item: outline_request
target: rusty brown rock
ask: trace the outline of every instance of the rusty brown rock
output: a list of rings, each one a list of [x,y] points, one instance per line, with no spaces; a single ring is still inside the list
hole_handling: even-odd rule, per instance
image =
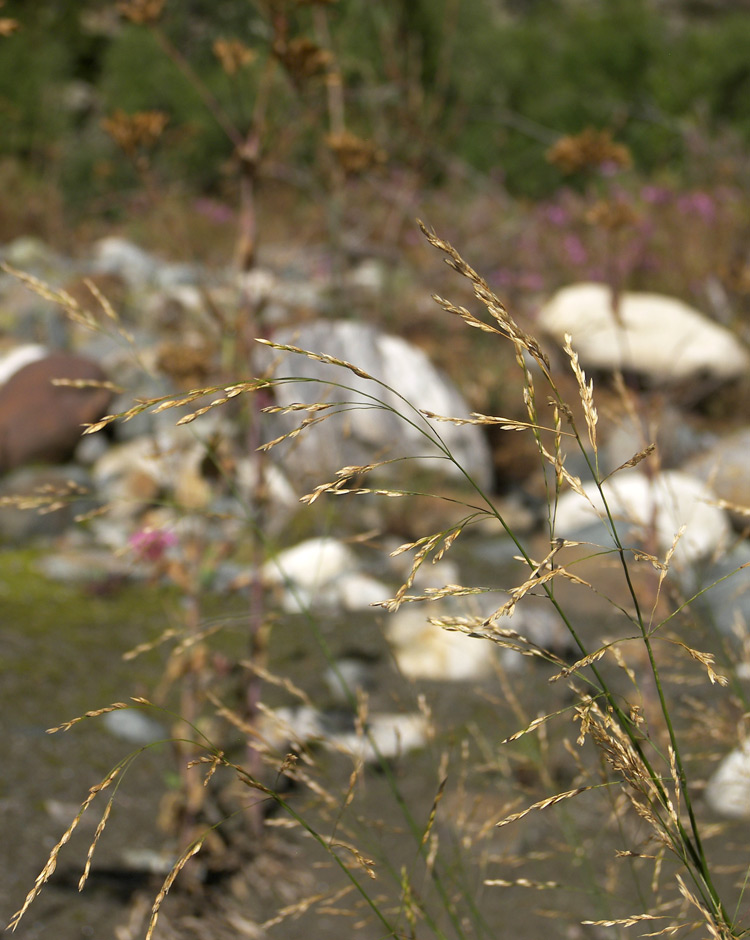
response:
[[[83,357],[65,353],[54,353],[20,369],[0,389],[0,473],[31,462],[60,463],[71,456],[84,430],[83,425],[94,422],[106,414],[113,395],[108,389],[94,387],[80,388],[53,385],[55,379],[105,382],[106,376],[97,364]]]

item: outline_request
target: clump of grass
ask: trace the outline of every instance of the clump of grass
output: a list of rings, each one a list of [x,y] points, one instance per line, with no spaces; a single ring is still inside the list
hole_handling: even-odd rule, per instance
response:
[[[579,799],[620,835],[620,865],[629,866],[642,910],[623,912],[614,887],[598,883],[598,872],[590,871],[587,896],[616,913],[595,918],[576,916],[587,925],[620,930],[638,925],[657,928],[650,935],[701,932],[717,938],[738,938],[746,933],[739,916],[743,887],[728,900],[712,863],[680,726],[685,721],[663,675],[675,668],[719,690],[728,683],[712,656],[668,632],[671,621],[688,609],[691,598],[677,598],[666,615],[658,601],[677,596],[670,579],[674,550],[682,533],[662,558],[625,543],[609,505],[599,458],[599,421],[594,394],[569,337],[562,351],[578,388],[578,402],[565,401],[556,371],[539,341],[518,324],[488,284],[450,244],[422,225],[427,240],[471,287],[486,316],[436,295],[438,306],[495,342],[512,344],[528,421],[477,413],[466,419],[422,411],[352,362],[260,338],[266,346],[340,367],[345,389],[347,372],[372,382],[371,407],[384,391],[397,395],[398,407],[388,405],[461,470],[474,494],[461,521],[400,546],[392,554],[412,553],[410,569],[400,588],[380,605],[387,611],[440,598],[491,595],[498,587],[453,584],[419,593],[412,591],[420,567],[441,560],[476,524],[490,520],[515,544],[523,574],[490,613],[428,618],[435,628],[466,634],[466,640],[508,648],[551,664],[551,705],[531,716],[507,676],[500,675],[503,693],[521,727],[497,745],[481,726],[472,732],[490,767],[507,781],[514,748],[528,748],[546,794],[522,803],[523,787],[503,798],[492,819],[473,831],[464,808],[456,862],[440,843],[440,823],[452,776],[457,777],[456,794],[466,797],[468,745],[440,758],[432,804],[411,808],[391,761],[384,758],[373,733],[367,697],[349,692],[358,736],[369,744],[404,823],[393,851],[374,859],[372,821],[361,808],[366,775],[362,756],[354,756],[344,781],[305,743],[282,752],[265,740],[259,718],[268,708],[259,698],[253,711],[231,708],[213,691],[207,696],[218,716],[248,740],[254,759],[235,760],[197,728],[193,715],[187,716],[186,772],[206,769],[206,786],[222,771],[243,791],[280,808],[284,823],[311,840],[345,880],[345,886],[297,900],[265,923],[268,927],[311,910],[330,911],[346,895],[349,915],[372,922],[383,936],[494,936],[498,928],[481,908],[487,890],[570,891],[559,878],[494,875],[495,860],[475,854],[486,834],[554,813],[569,842],[558,847],[559,860],[570,856],[583,866],[568,806]],[[546,544],[542,552],[514,529],[490,496],[460,467],[439,433],[440,422],[499,426],[508,432],[530,434],[536,443],[547,496]],[[190,407],[178,424],[190,423],[216,407],[293,380],[293,376],[254,379],[192,390],[188,394],[145,400],[86,429],[92,434],[115,420],[129,420],[143,413]],[[556,504],[566,486],[587,498],[582,479],[567,468],[568,456],[576,450],[601,499],[610,544],[589,546],[560,537],[556,529]],[[615,560],[622,589],[610,602],[620,634],[613,638],[579,623],[565,598],[568,588],[597,593],[604,591],[577,571],[592,560]],[[513,614],[533,597],[542,598],[563,624],[574,650],[573,663],[513,628]],[[408,498],[410,492],[377,484],[381,463],[345,468],[301,499],[309,505],[327,496],[377,495]],[[96,796],[121,776],[133,754],[91,790],[74,821],[55,848],[11,926],[15,928],[55,869],[59,852]],[[150,940],[164,900],[189,859],[200,852],[210,828],[190,832],[153,903],[145,936]],[[321,402],[303,407],[298,427],[260,446],[263,452],[285,445],[354,403]],[[568,787],[557,788],[549,728],[562,725],[563,743],[574,768]],[[248,667],[307,706],[311,703],[305,691],[252,660]],[[275,780],[290,779],[312,799],[306,810],[281,792]],[[645,563],[656,573],[649,592],[643,594],[634,570]],[[650,444],[619,467],[615,474],[655,458]],[[87,857],[83,882],[110,812],[111,800],[102,816]],[[521,852],[500,856],[504,869],[528,864]],[[559,916],[572,917],[570,899],[562,896]],[[554,686],[565,683],[567,697],[555,698]],[[85,717],[128,706],[119,703]]]

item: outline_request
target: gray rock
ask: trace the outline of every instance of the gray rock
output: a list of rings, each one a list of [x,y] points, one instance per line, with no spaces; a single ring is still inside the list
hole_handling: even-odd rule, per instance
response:
[[[739,570],[742,565],[750,565],[750,543],[746,540],[740,542],[719,559],[701,568],[700,574],[691,586],[696,591],[701,590],[705,591],[690,605],[694,612],[707,621],[725,635],[739,639],[750,623],[750,582],[747,569]]]
[[[707,783],[705,794],[706,801],[720,815],[734,819],[750,819],[750,742],[745,741],[723,759]]]
[[[713,493],[701,482],[679,471],[666,471],[651,479],[637,470],[626,470],[609,479],[603,486],[621,538],[626,531],[629,540],[640,530],[647,530],[653,526],[659,551],[663,557],[670,550],[681,527],[686,527],[674,549],[673,562],[677,568],[688,569],[695,563],[708,559],[726,547],[730,533],[727,514],[711,503],[714,499]],[[613,544],[605,519],[604,503],[594,484],[589,483],[582,485],[586,498],[571,490],[563,494],[558,503],[556,515],[556,535],[568,538],[591,537],[591,526],[596,525],[600,531],[593,538],[603,544]]]
[[[642,422],[635,423],[629,415],[620,415],[617,424],[606,427],[598,426],[605,445],[600,450],[600,466],[605,474],[614,471],[650,443],[655,443],[661,469],[682,468],[706,482],[707,476],[702,473],[693,473],[690,461],[698,454],[709,452],[717,439],[716,434],[698,429],[691,424],[691,418],[669,404],[665,404],[657,415],[650,415]],[[565,463],[570,471],[571,466]]]
[[[48,538],[61,535],[73,524],[75,516],[90,511],[96,504],[91,495],[78,495],[70,488],[69,484],[91,491],[93,487],[89,475],[81,468],[74,466],[39,468],[21,468],[5,476],[0,485],[0,499],[7,502],[0,507],[0,537],[17,542],[32,538]],[[62,507],[52,511],[47,511],[52,493],[61,493]]]
[[[36,567],[46,578],[68,584],[91,584],[95,582],[106,582],[109,578],[122,579],[132,576],[132,565],[108,550],[94,550],[68,550],[64,553],[45,555],[37,561]]]
[[[710,448],[687,463],[685,469],[695,477],[707,482],[718,497],[740,508],[750,509],[750,476],[748,472],[748,454],[750,454],[750,429],[744,428],[714,442]],[[750,524],[750,519],[739,511],[734,514],[738,527],[743,528]]]
[[[35,274],[48,275],[52,272],[59,272],[66,267],[69,267],[69,263],[59,256],[41,240],[32,236],[23,236],[15,239],[2,248],[0,254],[3,260],[13,266],[26,272]]]
[[[168,738],[169,734],[162,725],[136,708],[127,708],[106,713],[102,720],[109,731],[117,737],[127,742],[135,744],[151,744]]]
[[[132,287],[142,288],[155,280],[160,265],[152,256],[131,242],[116,236],[110,236],[101,239],[95,244],[93,268],[98,273],[116,274],[121,277]]]
[[[188,263],[172,263],[160,265],[155,272],[155,280],[158,287],[167,290],[199,284],[205,278],[205,273],[199,266]]]
[[[384,386],[356,375],[350,370],[300,356],[264,349],[261,356],[261,369],[274,363],[274,376],[296,376],[310,380],[281,384],[275,390],[278,403],[285,406],[297,402],[312,403],[322,401],[342,402],[340,413],[307,430],[283,449],[284,468],[292,480],[318,483],[330,478],[335,471],[344,465],[362,465],[393,458],[417,457],[406,464],[405,471],[412,476],[417,469],[452,479],[463,479],[461,472],[447,459],[436,459],[441,452],[421,433],[439,434],[460,465],[483,487],[488,487],[492,479],[491,453],[480,428],[424,420],[399,394],[413,405],[448,417],[467,418],[469,407],[452,383],[438,372],[423,352],[401,338],[382,333],[373,326],[349,321],[322,321],[279,331],[274,336],[275,341],[330,355],[349,362],[382,382]],[[297,426],[306,413],[300,411],[274,420],[271,437]],[[387,407],[378,407],[372,399],[381,399]]]

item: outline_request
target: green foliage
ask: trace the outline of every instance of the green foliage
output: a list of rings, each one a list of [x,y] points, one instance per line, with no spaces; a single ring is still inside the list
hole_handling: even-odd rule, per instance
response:
[[[0,118],[3,130],[0,136],[0,154],[16,155],[40,169],[51,155],[62,137],[72,130],[72,116],[63,103],[64,82],[72,72],[75,50],[70,41],[71,19],[64,9],[40,8],[35,10],[33,4],[9,3],[3,10],[3,16],[20,19],[24,26],[16,35],[3,41],[0,59]]]
[[[231,154],[231,146],[193,87],[160,47],[155,37],[148,30],[127,26],[109,46],[103,58],[99,89],[103,114],[112,114],[117,108],[129,113],[151,110],[163,111],[169,116],[166,143],[173,142],[174,146],[158,147],[156,166],[162,165],[172,180],[188,176],[194,184],[200,186],[207,174],[215,174],[215,166]],[[217,78],[218,69],[205,76],[209,80]],[[111,157],[119,159],[112,144]],[[208,72],[208,63],[204,63],[204,72]]]
[[[483,172],[501,172],[511,192],[538,198],[560,186],[560,172],[546,163],[545,152],[558,136],[577,133],[587,126],[606,128],[631,148],[637,168],[646,173],[681,169],[688,157],[687,132],[696,125],[711,133],[730,127],[741,140],[750,141],[750,68],[747,63],[750,21],[740,14],[717,16],[706,21],[664,10],[652,0],[610,0],[605,4],[574,4],[555,0],[497,3],[486,0],[415,0],[410,4],[394,1],[342,0],[325,11],[331,43],[347,90],[347,125],[386,150],[392,162],[414,165],[434,183],[454,156]],[[73,199],[85,198],[95,178],[94,166],[104,158],[125,165],[98,132],[100,119],[113,111],[164,110],[170,117],[168,145],[156,160],[167,179],[187,179],[199,189],[216,185],[217,169],[233,151],[207,105],[148,29],[106,20],[100,3],[9,0],[3,15],[18,18],[23,28],[3,41],[0,72],[1,155],[16,156],[46,171],[57,165]],[[236,0],[195,0],[166,6],[162,26],[166,36],[239,127],[248,126],[259,76],[269,53],[270,27],[257,6]],[[267,133],[278,159],[314,163],[320,153],[307,142],[310,119],[326,126],[324,88],[320,82],[295,90],[280,72]],[[224,74],[211,49],[217,38],[238,38],[258,54],[257,63],[233,80]],[[315,9],[290,7],[288,36],[320,40]],[[82,81],[93,87],[93,103],[87,108],[68,107],[72,83]],[[118,168],[114,179],[128,179]]]

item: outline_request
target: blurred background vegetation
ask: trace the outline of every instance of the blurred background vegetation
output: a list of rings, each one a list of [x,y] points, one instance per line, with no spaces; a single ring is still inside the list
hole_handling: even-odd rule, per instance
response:
[[[357,0],[327,3],[327,22],[345,90],[349,130],[373,140],[387,155],[389,166],[416,170],[424,186],[438,186],[457,171],[490,174],[513,195],[540,200],[560,186],[560,171],[544,157],[557,138],[591,127],[606,128],[629,149],[640,172],[694,187],[723,174],[733,180],[741,170],[740,154],[750,141],[750,17],[746,3],[669,3],[661,0]],[[20,28],[4,40],[0,66],[0,184],[31,199],[63,200],[67,212],[116,211],[112,194],[136,183],[133,169],[104,130],[101,121],[119,107],[126,112],[158,109],[169,117],[166,143],[155,156],[155,168],[172,182],[187,182],[193,191],[225,197],[223,171],[233,158],[233,146],[152,32],[121,19],[115,4],[92,0],[6,0],[1,16],[18,20]],[[237,123],[247,122],[270,49],[269,22],[274,2],[253,4],[245,0],[173,0],[166,5],[161,29]],[[311,105],[309,92],[280,82],[265,130],[277,166],[304,168],[315,160],[314,125],[325,113]],[[233,84],[211,49],[216,39],[235,36],[258,54],[252,66]],[[315,4],[293,4],[296,32],[311,33]]]

